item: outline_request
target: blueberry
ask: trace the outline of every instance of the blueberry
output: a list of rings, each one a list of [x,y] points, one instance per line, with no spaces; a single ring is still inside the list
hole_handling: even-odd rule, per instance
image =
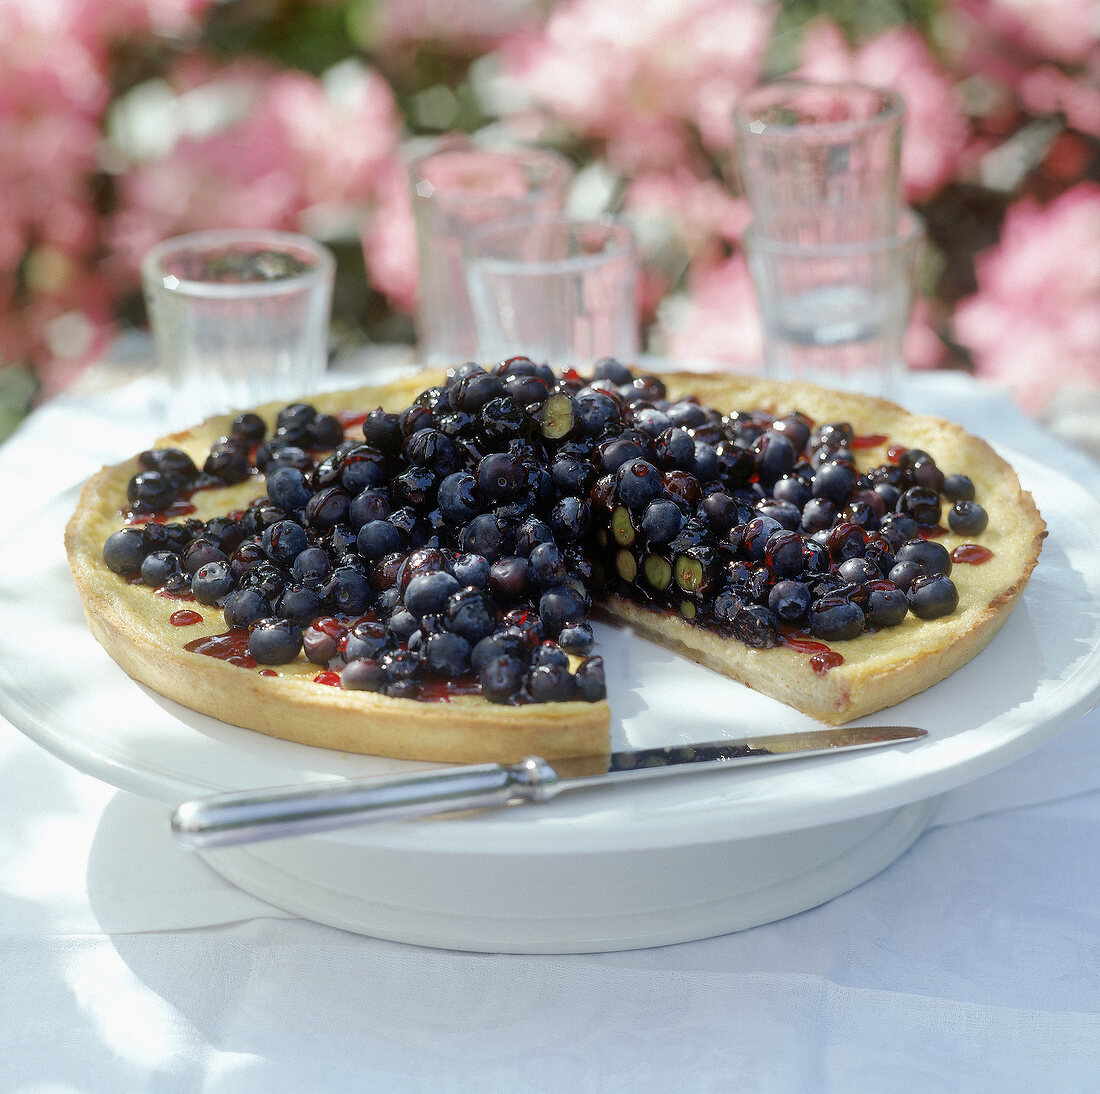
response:
[[[811,604],[811,594],[807,586],[801,582],[788,579],[779,581],[771,589],[768,596],[768,606],[781,621],[791,622],[800,619],[804,616]]]
[[[404,591],[404,602],[407,609],[413,616],[420,618],[429,614],[444,613],[449,597],[461,587],[454,576],[440,569],[434,572],[414,576],[408,583]]]
[[[938,492],[928,488],[915,486],[906,490],[901,496],[897,504],[897,511],[909,516],[922,525],[934,526],[938,524],[942,511],[942,504]]]
[[[957,608],[959,599],[957,589],[951,579],[944,574],[928,574],[917,578],[910,587],[907,594],[910,610],[921,619],[930,620],[950,614]]]
[[[323,489],[312,496],[305,508],[305,519],[317,531],[328,531],[347,518],[350,501],[349,495],[340,487],[331,486]]]
[[[674,428],[671,419],[662,411],[650,406],[644,406],[637,409],[632,413],[631,422],[633,428],[641,432],[648,437],[655,440],[659,438],[662,433],[669,429]]]
[[[321,547],[308,547],[296,556],[292,565],[292,574],[298,583],[311,587],[323,585],[330,575],[332,568],[328,553]]]
[[[531,654],[530,663],[532,667],[547,665],[552,665],[568,669],[569,665],[569,655],[558,643],[551,640],[546,640],[537,645]]]
[[[301,627],[305,627],[321,614],[322,608],[321,596],[317,590],[303,585],[288,585],[276,601],[276,611],[279,616]]]
[[[459,546],[463,552],[481,555],[491,562],[505,554],[510,553],[510,546],[515,543],[514,534],[510,534],[508,526],[492,513],[481,513],[474,517],[461,532],[459,538]]]
[[[539,703],[548,702],[562,702],[572,700],[575,694],[576,684],[573,676],[566,667],[554,664],[544,664],[534,667],[528,674],[525,682],[527,693],[533,702]]]
[[[390,461],[382,452],[367,444],[356,446],[345,453],[341,459],[340,484],[350,495],[355,495],[366,489],[380,486],[384,483]]]
[[[694,459],[695,451],[695,442],[686,429],[676,426],[672,426],[661,433],[656,439],[655,454],[659,466],[664,469],[674,469],[689,470]]]
[[[589,460],[559,453],[551,464],[550,473],[552,481],[558,493],[585,497],[592,486],[595,475],[594,467]]]
[[[386,624],[372,620],[366,620],[355,624],[347,634],[345,640],[344,657],[349,661],[365,658],[376,660],[386,650],[393,648],[394,641]]]
[[[633,510],[641,510],[650,502],[656,499],[662,492],[661,474],[653,464],[643,459],[633,459],[620,466],[617,473],[617,487],[619,496],[623,503]]]
[[[852,557],[839,564],[837,568],[838,575],[843,578],[845,582],[865,583],[882,579],[883,575],[877,566],[863,557]]]
[[[771,430],[764,433],[753,442],[751,450],[756,460],[757,471],[760,482],[767,486],[771,486],[783,476],[789,474],[794,467],[798,454],[791,440],[781,432]]]
[[[655,499],[646,506],[641,518],[641,530],[651,543],[658,545],[670,542],[680,531],[684,523],[684,516],[678,505],[667,499]]]
[[[504,392],[503,384],[500,378],[483,370],[479,372],[473,372],[459,379],[452,387],[451,401],[456,409],[472,413],[477,412],[493,399],[502,396]]]
[[[182,566],[178,554],[168,550],[161,549],[150,552],[142,561],[140,565],[140,572],[143,583],[148,586],[156,588],[165,584],[169,578],[182,573]]]
[[[720,463],[717,451],[713,445],[699,440],[695,440],[693,457],[689,470],[700,482],[708,482],[713,480],[718,476],[720,469]]]
[[[830,528],[835,520],[837,505],[826,497],[813,497],[804,504],[799,530],[806,534],[812,534]]]
[[[985,509],[974,500],[957,500],[948,514],[948,522],[950,529],[958,535],[967,536],[976,536],[981,534],[986,528],[988,524],[988,515]]]
[[[219,561],[228,562],[228,556],[209,538],[204,535],[193,538],[181,554],[181,561],[185,570],[190,574],[194,574],[202,566],[210,562]]]
[[[616,386],[627,385],[633,382],[633,376],[629,368],[613,357],[605,357],[597,360],[593,368],[593,378],[598,379],[606,379]]]
[[[542,620],[548,635],[556,637],[567,623],[579,622],[587,617],[587,606],[579,593],[569,585],[560,585],[551,588],[540,597],[538,614]]]
[[[407,680],[414,680],[421,674],[422,668],[421,659],[415,654],[405,649],[387,650],[379,659],[379,664],[386,679],[391,682]]]
[[[295,467],[281,466],[271,471],[267,478],[267,493],[272,503],[288,512],[293,512],[306,506],[312,496],[312,492],[303,473]]]
[[[146,450],[139,455],[138,461],[143,470],[154,470],[167,474],[174,474],[188,480],[195,478],[198,474],[198,470],[190,456],[179,448],[168,448]]]
[[[362,432],[367,443],[381,452],[393,454],[400,451],[404,438],[399,415],[386,412],[380,408],[370,412],[363,421]]]
[[[247,627],[260,620],[271,616],[271,605],[259,590],[249,588],[236,590],[227,594],[223,606],[223,612],[227,626],[232,629]]]
[[[823,498],[838,506],[843,504],[857,484],[858,476],[853,468],[844,463],[828,461],[820,465],[815,472],[811,490],[813,498]]]
[[[381,665],[375,660],[363,658],[351,661],[343,669],[341,673],[341,687],[346,690],[378,692],[382,688],[385,682],[385,677]]]
[[[303,637],[300,627],[284,619],[276,618],[266,618],[258,621],[252,626],[248,643],[249,653],[258,664],[270,665],[287,663],[295,659],[301,650]]]
[[[947,499],[953,502],[974,500],[976,492],[974,484],[970,478],[961,474],[952,474],[945,476],[941,491]]]
[[[458,464],[455,446],[452,440],[438,429],[428,428],[417,432],[408,437],[404,444],[404,455],[409,465],[416,467],[427,467],[444,476],[457,469]]]
[[[907,591],[918,577],[924,576],[926,572],[923,566],[915,561],[904,561],[896,563],[888,572],[887,577],[889,581],[903,591]]]
[[[525,673],[525,664],[518,658],[507,655],[498,655],[487,661],[477,673],[483,694],[490,702],[505,703],[514,698],[521,688]]]
[[[525,598],[530,585],[528,560],[518,556],[506,556],[491,564],[488,582],[488,589],[496,601],[505,607]]]
[[[191,590],[197,601],[207,605],[214,605],[229,593],[233,585],[233,578],[228,561],[212,561],[200,567],[191,579]]]
[[[594,638],[591,626],[587,621],[578,621],[565,625],[561,630],[558,637],[558,645],[569,654],[583,657],[589,654],[594,644]]]
[[[591,522],[591,511],[588,501],[568,496],[561,499],[551,510],[547,521],[558,542],[568,544],[579,542],[588,530]]]
[[[271,560],[281,565],[290,565],[297,556],[309,546],[306,530],[299,524],[291,520],[282,520],[265,529],[262,538],[262,545],[265,552]]]
[[[733,618],[733,629],[738,640],[751,648],[761,649],[774,647],[779,644],[778,618],[769,608],[756,604],[746,604]]]
[[[895,557],[896,563],[914,562],[921,566],[927,575],[949,575],[952,569],[952,562],[950,553],[942,544],[932,540],[925,540],[917,538],[903,543],[896,552]]]
[[[599,445],[596,450],[596,455],[602,474],[613,474],[627,461],[644,456],[642,448],[637,441],[626,438],[618,437],[610,440]]]
[[[574,677],[576,691],[575,698],[579,700],[590,702],[600,701],[606,698],[606,686],[603,659],[598,656],[592,656],[587,658],[579,665]]]
[[[560,583],[566,571],[566,567],[560,550],[553,542],[536,544],[528,557],[528,572],[531,580],[540,587],[546,587],[553,584]]]
[[[471,586],[478,589],[483,589],[487,584],[490,566],[488,560],[478,554],[462,553],[455,558],[452,569],[455,577],[461,586]]]
[[[386,520],[392,512],[392,505],[388,494],[378,489],[368,487],[357,494],[349,503],[348,514],[348,521],[355,529],[359,529],[373,520]]]
[[[310,625],[303,630],[303,647],[305,655],[311,663],[323,666],[327,666],[339,653],[339,644],[337,638],[324,629]]]
[[[447,475],[440,483],[437,494],[437,504],[446,519],[455,524],[466,524],[479,510],[477,487],[477,479],[473,473],[467,470],[460,470]]]
[[[357,537],[358,552],[366,559],[378,559],[400,550],[403,540],[401,532],[390,520],[371,520],[362,526]]]
[[[356,615],[366,610],[371,598],[371,588],[366,578],[355,566],[343,565],[335,568],[329,578],[321,588],[324,603],[331,611],[348,615]]]
[[[472,646],[492,633],[496,624],[496,614],[483,592],[476,588],[468,587],[452,593],[448,600],[443,614],[447,628],[466,639]]]
[[[527,517],[517,529],[515,536],[515,553],[522,556],[530,556],[535,546],[541,543],[554,543],[554,532],[546,522],[536,517]]]
[[[862,633],[865,623],[865,615],[859,605],[845,598],[836,596],[828,596],[820,599],[811,606],[808,615],[810,630],[814,637],[823,641],[839,641],[853,639]]]
[[[525,668],[529,654],[529,647],[523,636],[516,632],[505,630],[497,631],[474,644],[471,656],[471,667],[475,673],[479,673],[485,665],[497,658],[506,656],[521,661]]]
[[[803,537],[797,532],[781,529],[773,532],[767,537],[764,547],[763,561],[772,577],[778,580],[794,577],[804,569],[806,562]]]
[[[526,482],[526,473],[522,463],[517,457],[509,453],[491,453],[480,460],[477,467],[477,486],[487,498],[498,500],[507,500],[513,498],[521,492]]]
[[[620,413],[619,404],[612,397],[601,391],[589,390],[578,394],[575,400],[575,407],[583,430],[590,438],[602,435],[612,424],[620,422]]]
[[[886,582],[881,582],[872,586],[869,594],[866,611],[868,622],[875,627],[889,627],[899,625],[907,614],[909,606],[906,594],[903,590]]]
[[[389,617],[386,622],[386,626],[397,642],[407,642],[415,631],[419,630],[419,622],[416,616],[406,609],[398,607]]]
[[[178,498],[184,483],[183,477],[173,472],[164,472],[156,470],[140,471],[130,479],[127,488],[127,499],[131,504],[145,511],[157,511],[166,507]]]

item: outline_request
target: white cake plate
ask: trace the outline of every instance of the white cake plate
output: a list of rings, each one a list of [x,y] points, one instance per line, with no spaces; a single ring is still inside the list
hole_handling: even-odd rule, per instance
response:
[[[1100,702],[1100,505],[1070,479],[1019,454],[1008,454],[1026,487],[1033,492],[1051,531],[1040,564],[1014,613],[988,649],[941,684],[863,722],[918,725],[930,731],[922,742],[892,748],[572,793],[548,803],[469,816],[402,822],[207,852],[205,859],[235,885],[279,907],[314,920],[368,935],[424,945],[494,952],[581,952],[663,945],[736,931],[806,910],[856,886],[895,860],[925,829],[939,795],[1015,760]],[[65,561],[61,531],[77,500],[72,490],[54,499],[0,542],[0,712],[35,741],[80,770],[165,805],[165,814],[186,799],[214,792],[416,769],[425,766],[310,748],[233,727],[183,708],[132,682],[91,638]],[[597,637],[608,666],[616,749],[816,727],[812,720],[616,628],[601,627]]]

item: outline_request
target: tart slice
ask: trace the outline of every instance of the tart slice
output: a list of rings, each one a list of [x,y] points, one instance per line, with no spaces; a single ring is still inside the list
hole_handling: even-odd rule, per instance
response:
[[[594,611],[622,620],[643,635],[823,721],[838,724],[889,706],[939,681],[981,650],[1003,622],[1036,564],[1045,525],[1012,471],[987,445],[947,422],[913,416],[881,400],[733,377],[637,374],[608,359],[588,379],[516,357],[489,371],[473,365],[395,383],[212,419],[92,478],[65,534],[70,563],[93,634],[128,673],[170,699],[237,725],[320,747],[430,761],[459,762],[600,754],[609,747],[605,673],[589,624]]]

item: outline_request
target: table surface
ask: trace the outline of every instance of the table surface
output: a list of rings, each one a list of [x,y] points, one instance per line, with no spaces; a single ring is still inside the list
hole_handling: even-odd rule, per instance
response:
[[[353,935],[293,917],[238,891],[170,840],[165,809],[79,774],[0,720],[0,1092],[94,1092],[525,1091],[633,1091],[902,1092],[1082,1092],[1100,1088],[1100,712],[1095,710],[1024,758],[940,799],[932,828],[893,865],[857,889],[801,915],[730,936],[665,948],[600,955],[512,956],[427,950]],[[142,366],[114,361],[35,413],[0,451],[0,510],[18,521],[99,466],[147,445],[162,430],[163,388]],[[988,439],[1037,456],[1099,492],[1100,467],[1024,418],[1005,396],[962,375],[910,377],[898,399],[915,410],[948,416]],[[360,360],[332,382],[364,381],[373,365]]]

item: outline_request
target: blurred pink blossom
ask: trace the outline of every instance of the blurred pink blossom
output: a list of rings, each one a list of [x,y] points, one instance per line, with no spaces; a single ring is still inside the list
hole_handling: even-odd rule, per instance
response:
[[[1100,186],[1081,182],[1044,207],[1031,199],[1021,200],[1008,209],[999,244],[978,256],[977,267],[978,292],[960,303],[955,313],[955,337],[971,350],[977,373],[1009,386],[1026,410],[1040,410],[1060,387],[1072,385],[1100,388]]]
[[[402,312],[412,315],[416,309],[418,274],[417,241],[407,173],[403,164],[396,162],[379,180],[376,206],[367,213],[361,228],[361,237],[368,280]]]
[[[725,148],[730,140],[729,111],[738,96],[758,81],[762,60],[776,11],[776,4],[754,0],[638,0],[630,5],[599,0],[571,0],[554,8],[542,35],[518,35],[506,43],[505,53],[511,73],[521,87],[556,120],[584,136],[606,141],[608,162],[624,172],[684,160],[692,155],[691,137],[684,124],[695,129],[709,148]]]
[[[899,26],[883,32],[853,50],[838,27],[824,17],[808,25],[802,44],[802,64],[796,75],[804,78],[825,81],[853,80],[896,90],[906,102],[902,157],[902,175],[909,200],[920,202],[941,187],[955,172],[967,142],[968,130],[948,72],[936,61],[923,37],[911,26]]]
[[[1098,50],[1098,18],[1095,0],[1044,0],[1043,4],[1030,0],[954,0],[954,15],[964,28],[971,45],[1001,65],[1012,63],[1014,59],[1030,67],[1033,60],[1049,60],[1071,65],[1081,63]],[[973,51],[970,55],[971,63],[976,59]]]
[[[155,241],[187,231],[226,226],[307,230],[310,216],[322,211],[369,209],[382,199],[392,202],[392,177],[397,157],[398,117],[391,89],[375,71],[356,65],[321,81],[297,70],[277,71],[256,64],[238,65],[210,74],[194,62],[179,73],[185,85],[223,94],[228,104],[225,123],[210,134],[183,136],[165,157],[135,167],[120,179],[121,208],[110,224],[109,237],[120,263],[120,273],[133,281],[142,255]]]
[[[534,24],[539,16],[538,3],[513,0],[378,0],[368,17],[374,25],[372,29],[382,51],[406,44],[416,46],[426,41],[439,41],[449,48],[472,54],[489,50],[505,36]]]
[[[1019,81],[1018,91],[1021,102],[1029,112],[1040,115],[1064,114],[1068,126],[1081,132],[1100,138],[1100,56],[1094,74],[1073,76],[1052,65],[1043,65],[1025,74]]]

